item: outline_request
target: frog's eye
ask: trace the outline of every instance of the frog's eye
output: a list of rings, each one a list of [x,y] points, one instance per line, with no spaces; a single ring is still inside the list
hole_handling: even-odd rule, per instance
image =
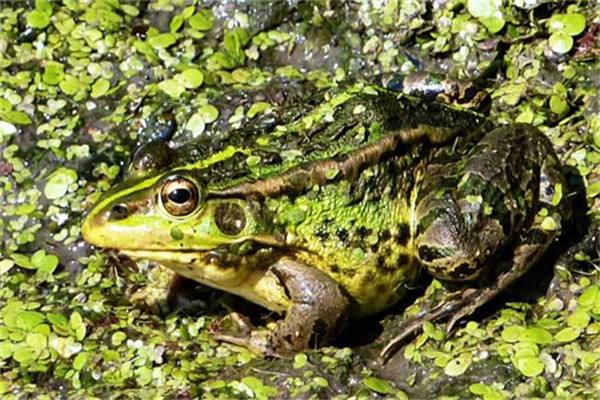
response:
[[[199,192],[194,182],[182,177],[176,177],[166,181],[161,188],[161,198],[164,209],[172,216],[184,216],[189,214],[195,210],[199,203]]]

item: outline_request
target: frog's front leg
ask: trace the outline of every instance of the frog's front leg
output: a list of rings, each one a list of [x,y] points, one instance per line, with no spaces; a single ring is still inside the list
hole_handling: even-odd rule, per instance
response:
[[[409,321],[401,328],[401,333],[386,346],[382,353],[384,357],[389,356],[405,338],[421,328],[424,321],[433,321],[449,317],[448,330],[461,318],[471,313],[496,295],[525,273],[539,258],[559,233],[562,218],[568,214],[566,200],[559,195],[566,187],[564,179],[558,170],[558,161],[549,142],[541,133],[526,125],[497,128],[486,136],[464,160],[439,168],[433,163],[425,181],[416,211],[417,229],[416,245],[420,263],[433,275],[445,282],[465,282],[459,290],[441,300],[437,306]]]
[[[323,272],[290,258],[282,258],[267,270],[266,276],[273,274],[283,289],[289,301],[289,305],[284,319],[278,322],[274,330],[266,336],[257,331],[253,331],[244,337],[221,334],[214,335],[219,340],[245,346],[258,353],[265,355],[278,355],[287,354],[307,349],[313,340],[320,345],[328,343],[334,336],[345,316],[349,303],[348,297],[344,294],[338,284]]]

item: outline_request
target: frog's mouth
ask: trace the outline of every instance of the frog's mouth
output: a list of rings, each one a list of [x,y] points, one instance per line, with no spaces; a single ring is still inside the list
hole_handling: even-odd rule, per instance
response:
[[[282,255],[280,249],[270,246],[262,247],[250,252],[240,253],[232,252],[226,245],[218,248],[210,250],[138,250],[140,249],[133,250],[123,249],[119,250],[120,253],[134,259],[145,259],[153,261],[172,269],[200,270],[204,268],[237,269],[250,267],[253,268],[261,268],[269,265]]]
[[[186,251],[164,250],[133,250],[119,249],[118,252],[131,258],[136,259],[147,259],[165,265],[172,263],[186,265],[193,265],[205,257],[206,251]]]

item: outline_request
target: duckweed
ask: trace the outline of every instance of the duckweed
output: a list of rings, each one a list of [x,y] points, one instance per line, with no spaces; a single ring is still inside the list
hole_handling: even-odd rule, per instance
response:
[[[551,34],[549,38],[549,46],[554,52],[562,55],[569,52],[572,48],[574,43],[573,37],[581,34],[584,30],[586,26],[586,16],[577,12],[569,12],[564,14],[555,14],[548,20],[548,30]]]
[[[592,1],[567,4],[538,1],[482,1],[440,2],[430,6],[415,1],[361,2],[350,8],[336,8],[336,2],[273,2],[269,11],[253,5],[232,10],[220,1],[209,7],[194,1],[39,1],[24,3],[4,2],[0,10],[0,229],[3,238],[0,257],[0,392],[3,398],[58,397],[102,398],[112,395],[165,398],[389,397],[416,398],[476,396],[485,400],[542,397],[593,397],[599,390],[600,289],[596,255],[575,254],[576,268],[557,268],[549,297],[543,295],[546,287],[520,290],[522,282],[485,315],[474,316],[448,336],[442,324],[429,324],[383,369],[365,361],[373,343],[347,348],[328,347],[283,359],[259,361],[247,350],[212,341],[210,325],[237,301],[225,294],[205,290],[191,308],[194,313],[169,313],[165,295],[171,275],[155,265],[138,263],[90,248],[80,240],[80,221],[85,210],[124,173],[134,146],[159,136],[177,145],[196,138],[219,138],[227,130],[258,121],[288,102],[303,102],[318,90],[385,73],[403,74],[417,70],[443,71],[447,77],[482,82],[490,96],[489,114],[501,124],[517,120],[539,126],[556,145],[565,167],[577,171],[587,190],[579,208],[589,207],[588,218],[597,220],[600,191],[600,120],[598,116],[598,9]],[[379,322],[370,320],[350,327],[343,338],[372,333]],[[403,310],[395,310],[383,321],[384,333],[392,329]],[[552,260],[543,260],[534,279],[551,276]],[[301,122],[310,125],[331,117],[327,108]],[[543,215],[543,229],[557,229],[552,216]],[[560,196],[574,196],[572,188],[561,188]],[[299,208],[293,216],[301,221],[304,212]],[[406,315],[424,308],[415,304]],[[339,171],[326,171],[332,180]],[[534,299],[519,292],[537,293]],[[295,157],[292,148],[283,157]]]

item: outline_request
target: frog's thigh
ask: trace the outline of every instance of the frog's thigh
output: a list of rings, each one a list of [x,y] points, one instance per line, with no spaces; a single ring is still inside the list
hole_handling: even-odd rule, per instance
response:
[[[461,160],[450,163],[434,159],[426,172],[416,208],[417,231],[416,242],[420,262],[433,275],[443,280],[466,281],[477,279],[483,270],[498,253],[531,222],[530,212],[536,209],[540,183],[549,179],[560,179],[548,169],[540,166],[549,151],[542,135],[524,126],[516,125],[496,129],[490,132]]]
[[[449,326],[493,297],[526,272],[539,258],[558,235],[564,218],[570,216],[568,199],[560,195],[567,185],[559,169],[559,162],[548,139],[529,125],[516,124],[496,129],[489,133],[464,161],[454,164],[452,170],[433,176],[433,182],[427,182],[430,188],[438,188],[426,194],[419,206],[432,217],[427,220],[427,215],[421,216],[425,222],[418,233],[417,244],[421,261],[432,274],[442,279],[458,281],[475,279],[486,266],[494,267],[494,273],[479,287],[465,289],[455,304],[447,303],[443,308],[446,315],[453,313]],[[454,187],[442,179],[453,175],[460,181]]]
[[[321,271],[289,258],[283,258],[270,268],[271,273],[275,274],[284,287],[291,303],[284,320],[280,322],[272,336],[272,344],[276,351],[280,352],[301,350],[307,348],[312,336],[321,344],[325,343],[331,339],[342,319],[345,315],[349,304],[347,296],[343,294],[338,284],[326,274]]]

